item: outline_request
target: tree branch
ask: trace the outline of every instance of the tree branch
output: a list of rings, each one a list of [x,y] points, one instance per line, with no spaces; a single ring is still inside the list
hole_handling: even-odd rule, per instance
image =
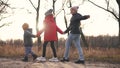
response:
[[[0,8],[0,13],[5,12],[3,11],[7,5],[8,8],[10,6],[7,4],[8,0],[6,2],[0,1],[0,5],[1,9]]]
[[[118,4],[119,5],[120,5],[120,0],[116,0]],[[119,8],[120,8],[120,7],[119,7]]]
[[[37,8],[36,8],[31,0],[29,0],[29,1],[35,10],[37,10]]]
[[[61,12],[64,8],[66,1],[66,0],[62,3],[62,8],[56,13],[55,18],[60,12],[61,14]]]
[[[105,0],[107,4],[107,11],[109,8],[109,3],[110,1],[109,0]]]
[[[70,6],[68,7],[72,7],[72,5],[71,0],[69,0],[69,4]]]
[[[0,14],[3,13],[3,9],[4,10],[6,6],[4,5],[0,10]]]
[[[110,13],[118,20],[119,18],[115,13],[111,11],[100,6],[89,0],[88,0],[89,2],[98,7]]]
[[[1,25],[0,24],[0,28],[4,27],[5,26],[10,26],[8,25],[12,23],[5,23]]]
[[[55,3],[57,0],[54,0]]]
[[[10,0],[5,1],[7,2],[0,1],[0,6],[4,5],[9,7],[10,6],[6,3]]]

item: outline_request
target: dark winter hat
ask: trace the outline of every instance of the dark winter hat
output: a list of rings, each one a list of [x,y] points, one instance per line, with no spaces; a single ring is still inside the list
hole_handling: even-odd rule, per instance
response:
[[[49,9],[49,10],[45,12],[45,16],[52,14],[53,10],[54,9]]]

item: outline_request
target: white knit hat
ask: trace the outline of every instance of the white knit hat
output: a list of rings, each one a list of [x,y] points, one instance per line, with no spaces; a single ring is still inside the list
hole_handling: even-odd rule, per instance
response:
[[[74,6],[70,8],[73,9],[76,11],[78,11],[79,7],[80,6]]]
[[[49,9],[49,10],[45,12],[45,16],[52,14],[53,10],[54,9]]]

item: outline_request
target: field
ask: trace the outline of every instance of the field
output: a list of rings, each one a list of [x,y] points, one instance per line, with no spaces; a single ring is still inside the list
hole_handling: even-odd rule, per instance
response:
[[[96,61],[109,62],[116,63],[120,63],[120,49],[118,48],[108,48],[110,49],[106,48],[90,48],[88,49],[84,47],[83,49],[84,55],[86,60],[90,61],[94,61],[92,62]],[[9,58],[14,57],[23,57],[24,55],[24,47],[22,46],[12,46],[6,45],[4,46],[0,46],[0,57],[11,57]],[[78,54],[76,49],[72,49],[71,47],[70,54],[70,59],[73,60],[78,58]],[[57,50],[57,54],[59,58],[62,58],[64,53],[64,48],[58,48]],[[47,58],[51,58],[53,55],[50,47],[48,45],[46,54]],[[42,47],[38,52],[38,47],[36,46],[34,46],[33,49],[34,52],[38,54],[37,55],[41,56],[42,52]]]
[[[104,63],[98,62],[90,62],[86,61],[85,65],[80,64],[76,64],[71,61],[72,62],[64,62],[66,63],[58,62],[48,62],[48,61],[43,63],[41,62],[35,62],[34,60],[34,62],[30,60],[29,62],[23,62],[19,59],[21,58],[13,58],[15,59],[11,58],[0,58],[0,68],[120,68],[120,64],[115,64],[103,62]]]
[[[86,62],[86,66],[88,66],[90,68],[97,68],[95,67],[102,68],[119,68],[120,64],[120,49],[118,45],[117,47],[117,37],[104,37],[98,36],[100,37],[86,37],[87,41],[89,45],[89,47],[84,46],[82,40],[81,42],[85,58]],[[78,59],[78,54],[77,50],[74,45],[71,46],[70,53],[70,57],[69,57],[71,61],[72,62],[67,63],[60,63],[62,62],[56,63],[47,62],[45,63],[36,63],[35,61],[35,63],[31,61],[32,56],[29,56],[30,59],[28,63],[25,63],[21,61],[21,58],[25,57],[24,56],[24,49],[23,42],[22,40],[7,40],[6,42],[8,43],[3,43],[3,41],[0,47],[0,58],[1,56],[0,62],[3,62],[4,61],[6,63],[11,64],[13,63],[13,65],[14,66],[14,64],[26,64],[25,67],[27,64],[28,68],[30,67],[28,66],[35,68],[39,68],[40,65],[44,67],[40,67],[43,68],[48,68],[43,66],[46,65],[49,67],[51,64],[52,66],[50,67],[57,68],[55,67],[60,68],[58,67],[60,64],[64,67],[59,67],[62,68],[67,68],[63,65],[68,65],[69,68],[71,64],[72,65],[77,67],[76,68],[82,67],[82,65],[78,65],[74,64],[73,61]],[[61,38],[62,39],[59,39],[58,43],[55,43],[55,44],[57,51],[58,58],[61,59],[63,56],[65,48],[65,39]],[[38,52],[38,47],[36,43],[34,43],[33,50],[38,56],[41,56],[42,52],[42,44],[40,47]],[[48,59],[52,57],[53,56],[52,51],[49,45],[49,43],[47,47],[46,58]],[[3,67],[0,67],[1,68],[9,68],[11,67],[6,67],[4,67],[4,64],[4,63],[0,63]],[[39,67],[34,67],[37,66]],[[13,67],[10,68],[13,68],[15,67]],[[14,41],[14,43],[12,42]],[[5,60],[3,60],[4,58]],[[17,68],[19,68],[18,66]],[[27,68],[26,66],[25,68]],[[84,68],[84,65],[83,67]]]

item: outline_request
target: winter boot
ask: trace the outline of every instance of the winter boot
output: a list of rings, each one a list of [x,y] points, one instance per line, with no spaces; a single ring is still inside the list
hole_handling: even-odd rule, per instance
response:
[[[69,62],[69,59],[66,59],[64,58],[60,61],[63,62]]]
[[[28,62],[28,57],[26,55],[23,60],[22,58],[22,61],[27,62]]]
[[[77,64],[85,64],[85,61],[83,60],[78,60],[74,62]]]
[[[38,56],[35,54],[31,55],[33,56],[33,60],[35,60]]]

